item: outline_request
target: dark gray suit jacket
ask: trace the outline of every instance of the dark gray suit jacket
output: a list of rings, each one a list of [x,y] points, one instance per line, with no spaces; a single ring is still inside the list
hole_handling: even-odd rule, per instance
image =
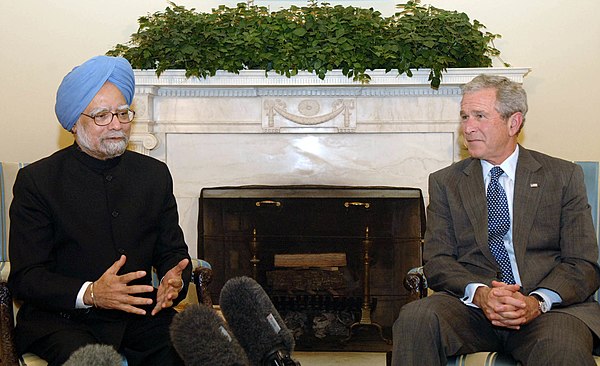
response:
[[[547,288],[559,294],[564,302],[552,309],[574,315],[586,323],[600,337],[600,306],[592,297],[600,283],[600,269],[598,265],[598,246],[586,193],[582,169],[576,164],[520,147],[514,191],[513,214],[513,242],[524,295],[538,288]],[[482,283],[490,285],[492,280],[497,279],[500,269],[489,249],[487,239],[487,205],[480,159],[469,158],[429,175],[429,203],[427,211],[427,226],[424,249],[425,271],[429,287],[436,291],[444,291],[461,298],[468,283]]]

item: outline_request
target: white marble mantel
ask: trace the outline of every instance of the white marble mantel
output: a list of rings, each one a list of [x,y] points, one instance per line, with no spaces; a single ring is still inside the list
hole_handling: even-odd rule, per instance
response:
[[[478,68],[473,69],[450,69],[444,74],[440,88],[436,91],[430,87],[427,70],[415,70],[413,77],[377,70],[370,72],[372,79],[368,85],[355,82],[336,71],[329,72],[323,81],[311,73],[302,73],[291,78],[271,73],[266,78],[264,71],[252,70],[243,71],[238,75],[222,72],[208,79],[186,78],[183,70],[169,70],[157,77],[153,70],[136,70],[135,121],[130,148],[167,162],[173,175],[175,194],[179,205],[180,219],[192,256],[196,256],[198,201],[201,189],[205,187],[257,184],[279,185],[286,184],[377,185],[415,187],[421,188],[427,200],[427,178],[430,173],[460,159],[461,151],[458,139],[460,86],[481,73],[502,75],[521,83],[531,68]]]

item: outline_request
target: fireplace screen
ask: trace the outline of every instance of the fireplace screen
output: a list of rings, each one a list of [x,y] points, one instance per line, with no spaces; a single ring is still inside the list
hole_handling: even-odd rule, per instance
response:
[[[297,349],[324,350],[357,350],[384,351],[390,349],[391,328],[401,306],[411,299],[403,284],[404,276],[408,270],[421,264],[421,248],[425,225],[424,205],[421,190],[416,188],[320,186],[250,186],[206,188],[202,190],[199,203],[198,240],[198,255],[211,263],[213,268],[213,279],[209,287],[213,302],[217,304],[221,287],[228,279],[238,276],[251,276],[263,286],[296,338]]]

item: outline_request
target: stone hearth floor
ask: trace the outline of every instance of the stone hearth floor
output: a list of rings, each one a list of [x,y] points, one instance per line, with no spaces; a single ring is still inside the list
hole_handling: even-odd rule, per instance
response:
[[[294,359],[300,362],[302,366],[374,366],[386,366],[386,353],[364,352],[308,352],[298,351],[293,354]]]

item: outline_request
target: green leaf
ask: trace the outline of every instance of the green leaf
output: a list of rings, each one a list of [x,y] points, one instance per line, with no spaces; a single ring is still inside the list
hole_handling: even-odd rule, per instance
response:
[[[293,32],[293,34],[300,37],[304,36],[307,32],[305,28],[296,28]]]
[[[204,13],[170,3],[164,11],[138,17],[138,29],[125,44],[118,44],[107,54],[126,57],[134,68],[144,69],[155,68],[157,75],[168,69],[186,69],[186,75],[208,77],[220,70],[235,72],[244,69],[259,69],[272,70],[281,75],[292,77],[302,70],[314,72],[323,79],[329,70],[341,69],[344,75],[361,82],[370,81],[367,70],[383,69],[387,72],[394,69],[411,77],[411,69],[430,69],[431,87],[440,87],[443,73],[448,67],[490,67],[494,56],[499,58],[500,52],[492,43],[501,35],[489,32],[478,20],[471,21],[465,13],[420,5],[419,0],[409,0],[404,4],[397,4],[398,12],[386,18],[377,11],[349,6],[335,5],[309,0],[307,6],[292,6],[275,11],[243,2],[234,7],[221,5],[209,12]]]

